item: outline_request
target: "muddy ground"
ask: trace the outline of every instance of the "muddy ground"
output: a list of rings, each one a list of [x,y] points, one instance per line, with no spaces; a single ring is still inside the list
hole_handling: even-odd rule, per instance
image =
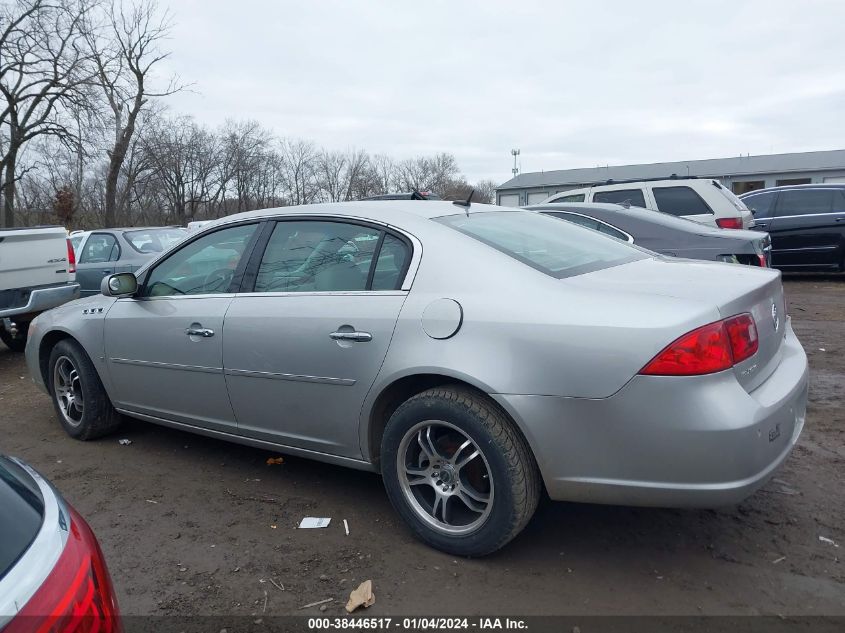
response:
[[[786,289],[794,326],[808,353],[812,371],[808,420],[801,442],[776,479],[742,505],[713,511],[641,509],[543,502],[526,531],[500,553],[480,560],[455,559],[416,542],[391,510],[378,476],[286,456],[283,465],[267,466],[271,453],[132,421],[117,436],[87,443],[70,440],[58,426],[50,401],[30,384],[22,358],[0,345],[0,451],[22,457],[48,476],[92,525],[103,547],[124,614],[184,614],[229,615],[318,614],[316,608],[298,612],[301,605],[332,597],[325,615],[340,614],[351,587],[372,578],[377,599],[369,614],[845,614],[845,358],[845,276],[788,277]],[[330,528],[298,531],[293,527],[306,515],[333,517]],[[819,535],[834,540],[841,548],[819,540]],[[118,445],[118,438],[131,439],[131,446]],[[344,534],[343,518],[348,520],[350,536]]]

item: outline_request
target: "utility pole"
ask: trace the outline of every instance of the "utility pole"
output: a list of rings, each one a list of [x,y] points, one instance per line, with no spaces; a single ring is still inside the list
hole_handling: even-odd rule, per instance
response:
[[[511,149],[511,153],[514,159],[514,165],[512,169],[513,176],[515,177],[519,174],[519,169],[517,163],[517,158],[520,154],[520,149]]]

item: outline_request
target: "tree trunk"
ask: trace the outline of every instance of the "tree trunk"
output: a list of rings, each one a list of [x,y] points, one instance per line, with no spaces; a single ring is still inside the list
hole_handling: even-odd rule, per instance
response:
[[[105,228],[112,228],[116,226],[117,189],[119,172],[125,155],[125,149],[122,153],[118,143],[111,154],[107,175],[105,197],[105,203],[104,224]]]
[[[3,176],[3,183],[2,187],[3,191],[2,218],[0,218],[0,226],[7,228],[11,228],[15,226],[14,208],[15,196],[15,191],[16,151],[10,148],[7,159]]]

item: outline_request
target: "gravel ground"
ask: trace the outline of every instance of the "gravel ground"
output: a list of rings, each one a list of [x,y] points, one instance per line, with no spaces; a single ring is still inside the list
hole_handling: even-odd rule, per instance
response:
[[[286,456],[282,465],[267,466],[266,459],[276,454],[132,421],[116,436],[86,443],[73,441],[59,428],[49,399],[30,384],[22,358],[0,347],[0,451],[23,457],[51,479],[94,528],[106,554],[124,615],[243,615],[318,614],[317,609],[297,610],[307,603],[334,597],[324,615],[339,614],[352,587],[372,578],[377,599],[366,615],[409,614],[678,614],[845,615],[845,338],[845,276],[789,276],[785,284],[794,326],[810,357],[811,385],[807,427],[795,452],[772,482],[738,507],[702,511],[623,508],[543,502],[526,531],[500,553],[480,560],[455,559],[416,542],[392,512],[378,476]],[[293,529],[304,515],[333,517],[329,528],[318,530]],[[118,438],[130,438],[130,446],[118,445]],[[350,535],[345,536],[342,519],[348,520]]]

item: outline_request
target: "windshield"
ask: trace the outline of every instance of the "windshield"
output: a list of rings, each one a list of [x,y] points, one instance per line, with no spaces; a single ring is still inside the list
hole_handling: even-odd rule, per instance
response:
[[[539,214],[528,212],[509,212],[503,211],[455,215],[436,219],[440,222],[550,276],[564,278],[646,258],[643,252],[614,238],[583,227]]]
[[[160,253],[183,239],[188,232],[182,228],[163,228],[159,229],[143,229],[124,232],[124,237],[134,249],[141,253]]]

